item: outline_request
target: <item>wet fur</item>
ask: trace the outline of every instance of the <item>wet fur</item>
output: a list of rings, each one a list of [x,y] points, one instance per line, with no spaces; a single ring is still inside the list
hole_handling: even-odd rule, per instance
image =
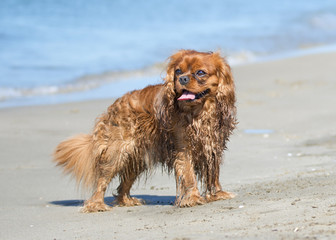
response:
[[[232,198],[233,194],[223,191],[219,182],[219,173],[223,152],[226,148],[226,144],[236,124],[236,116],[234,84],[229,65],[218,53],[206,53],[189,50],[182,50],[170,57],[166,77],[164,83],[128,93],[118,99],[97,120],[92,134],[75,136],[59,144],[54,153],[54,161],[64,168],[65,172],[73,174],[79,183],[85,187],[94,190],[91,198],[85,202],[83,212],[107,211],[111,208],[104,203],[104,197],[107,186],[114,177],[119,177],[120,181],[117,198],[118,204],[122,206],[129,206],[140,205],[143,201],[130,197],[130,190],[134,182],[142,174],[159,165],[163,166],[169,173],[174,172],[176,180],[177,194],[176,205],[183,207],[188,207],[216,200]],[[184,89],[196,93],[201,92],[208,88],[210,92],[203,97],[195,101],[177,101]],[[175,72],[178,67],[184,74],[190,76],[190,82],[182,87]],[[194,78],[192,74],[199,69],[206,71],[207,75],[199,79]],[[203,197],[199,191],[197,185],[198,179],[204,187]]]

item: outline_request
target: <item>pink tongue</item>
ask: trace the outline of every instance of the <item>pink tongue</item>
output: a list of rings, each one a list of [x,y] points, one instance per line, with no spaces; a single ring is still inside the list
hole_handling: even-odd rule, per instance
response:
[[[177,100],[183,101],[184,100],[194,100],[195,98],[195,94],[188,91],[184,91],[183,93]]]

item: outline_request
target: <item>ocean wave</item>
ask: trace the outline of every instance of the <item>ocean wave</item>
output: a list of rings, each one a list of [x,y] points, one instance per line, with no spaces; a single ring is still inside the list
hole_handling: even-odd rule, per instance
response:
[[[61,94],[79,92],[86,91],[100,87],[107,84],[119,81],[126,81],[130,79],[147,77],[151,77],[155,76],[159,79],[163,79],[165,74],[166,62],[160,62],[155,64],[141,69],[124,71],[107,71],[102,73],[96,74],[90,74],[82,76],[71,81],[65,84],[59,85],[40,86],[31,88],[0,87],[0,101],[5,101],[17,98],[24,97],[29,97]],[[254,61],[257,57],[254,53],[247,51],[241,51],[227,57],[228,62],[232,65],[237,65]],[[224,56],[229,54],[223,54]]]
[[[135,86],[140,87],[145,87],[146,84],[154,84],[162,81],[165,76],[165,71],[167,62],[160,62],[141,69],[124,71],[108,71],[101,73],[84,75],[67,83],[59,85],[39,86],[31,88],[0,87],[0,102],[4,103],[14,101],[30,98],[56,95],[67,94],[71,94],[75,95],[84,91],[86,95],[96,95],[92,92],[98,92],[102,91],[101,88],[107,88],[111,89],[118,88],[121,94],[125,93],[124,91],[128,91],[133,90]],[[225,56],[230,65],[234,66],[256,62],[265,61],[309,54],[322,52],[335,51],[336,45],[328,45],[324,46],[308,46],[293,52],[282,53],[278,55],[263,55],[257,54],[251,51],[243,51],[232,53],[226,53],[222,51],[221,54]],[[125,89],[125,84],[129,86]]]
[[[162,71],[165,67],[165,63],[158,63],[151,66],[136,70],[113,72],[114,71],[99,73],[101,74],[90,74],[82,76],[68,83],[56,86],[57,85],[45,86],[40,86],[32,88],[20,88],[0,87],[0,101],[6,101],[23,97],[30,97],[63,94],[67,94],[86,91],[97,88],[110,83],[122,81],[126,81],[129,79],[135,78],[150,77],[155,75],[159,77],[163,78]]]
[[[311,18],[311,22],[310,20],[312,26],[323,30],[336,30],[336,15],[332,13],[322,13],[324,14],[319,14]]]
[[[260,56],[259,56],[251,51],[240,51],[226,57],[230,65],[233,66],[249,63],[256,61]]]

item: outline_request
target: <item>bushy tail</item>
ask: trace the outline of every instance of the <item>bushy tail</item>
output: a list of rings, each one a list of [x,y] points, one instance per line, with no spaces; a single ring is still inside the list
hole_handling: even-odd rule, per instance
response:
[[[93,140],[91,135],[82,134],[66,140],[60,143],[56,148],[54,154],[54,160],[58,166],[62,166],[64,168],[64,172],[70,174],[75,177],[78,185],[82,184],[86,188],[93,188],[96,182],[95,159],[93,153]]]

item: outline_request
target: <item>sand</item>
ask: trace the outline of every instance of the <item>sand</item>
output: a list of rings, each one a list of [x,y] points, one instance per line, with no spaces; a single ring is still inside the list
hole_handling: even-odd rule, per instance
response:
[[[336,239],[336,96],[335,65],[336,53],[325,53],[239,66],[233,68],[237,89],[239,126],[231,140],[221,172],[221,182],[224,189],[237,193],[237,197],[231,200],[221,201],[191,208],[180,209],[171,205],[175,197],[175,184],[173,176],[168,176],[159,169],[146,181],[141,181],[133,187],[132,194],[145,199],[148,205],[137,207],[114,207],[112,211],[102,213],[84,214],[79,212],[80,206],[88,195],[78,190],[74,182],[64,175],[51,161],[51,155],[58,142],[69,136],[82,132],[89,132],[93,126],[94,119],[112,103],[110,99],[104,100],[43,106],[0,109],[0,239],[206,239]],[[106,198],[107,202],[113,200],[112,194],[117,182],[113,182]]]

